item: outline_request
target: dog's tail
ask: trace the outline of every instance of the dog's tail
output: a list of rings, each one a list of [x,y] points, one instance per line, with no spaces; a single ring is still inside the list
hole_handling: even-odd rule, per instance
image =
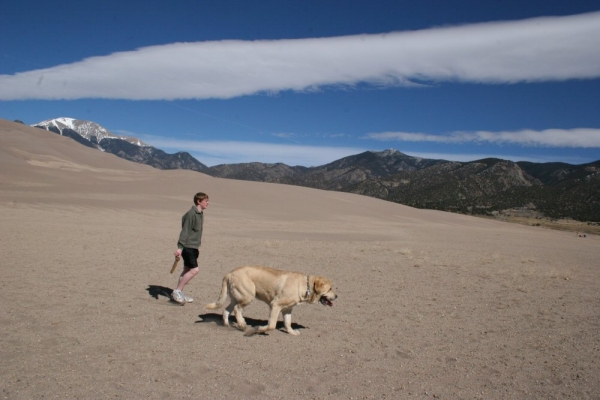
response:
[[[227,298],[228,294],[228,290],[229,282],[231,278],[230,273],[226,274],[222,281],[222,286],[220,294],[218,299],[215,303],[211,303],[207,305],[206,306],[207,309],[216,309],[221,308],[224,304]]]

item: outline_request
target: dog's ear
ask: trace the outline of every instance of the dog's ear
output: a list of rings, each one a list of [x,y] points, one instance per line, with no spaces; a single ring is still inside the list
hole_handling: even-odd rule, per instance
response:
[[[325,293],[331,288],[331,284],[328,279],[320,276],[316,276],[314,282],[314,289],[315,293]]]

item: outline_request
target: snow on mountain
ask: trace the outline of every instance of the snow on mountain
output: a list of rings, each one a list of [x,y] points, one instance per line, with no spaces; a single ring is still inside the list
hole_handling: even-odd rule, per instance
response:
[[[95,122],[64,117],[43,121],[30,126],[43,128],[49,130],[54,127],[62,136],[64,129],[70,129],[89,141],[95,143],[100,143],[102,139],[119,139],[124,140],[134,145],[143,147],[150,146],[134,137],[119,136],[114,134],[105,128]]]

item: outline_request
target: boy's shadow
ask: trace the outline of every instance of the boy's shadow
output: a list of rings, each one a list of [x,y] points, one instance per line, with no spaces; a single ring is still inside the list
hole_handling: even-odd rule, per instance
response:
[[[199,319],[196,323],[215,323],[220,326],[224,326],[223,321],[222,314],[210,313],[200,314]],[[243,316],[248,326],[254,327],[267,325],[268,321],[264,320],[256,319]],[[237,328],[237,323],[235,317],[231,314],[229,319],[231,328]],[[284,321],[278,321],[275,329],[285,332]],[[302,325],[292,322],[292,328],[296,330],[307,329]]]
[[[155,285],[149,285],[147,289],[146,289],[151,297],[152,297],[158,300],[159,296],[163,296],[169,299],[171,299],[171,294],[172,296],[173,289],[161,286]]]

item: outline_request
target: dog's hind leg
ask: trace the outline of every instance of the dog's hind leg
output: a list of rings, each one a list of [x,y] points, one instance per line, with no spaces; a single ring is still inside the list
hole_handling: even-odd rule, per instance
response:
[[[296,330],[292,329],[291,323],[292,309],[286,309],[282,311],[284,321],[284,325],[286,329],[287,333],[288,333],[295,336],[300,334],[300,332]]]
[[[246,306],[239,303],[235,306],[234,311],[234,313],[236,318],[237,324],[238,329],[242,330],[246,330],[247,326],[246,322],[243,316],[243,308]]]
[[[231,302],[223,312],[223,322],[224,326],[230,326],[229,321],[229,317],[232,312],[236,318],[237,324],[237,328],[241,330],[246,330],[247,326],[246,322],[243,316],[243,307],[248,304],[243,304],[234,299],[233,298]]]
[[[234,312],[234,310],[237,304],[236,300],[232,298],[232,299],[230,303],[225,309],[223,312],[223,324],[228,327],[230,326],[229,321],[229,316],[231,312]]]
[[[268,331],[274,330],[276,327],[278,316],[282,309],[278,306],[273,306],[272,304],[270,311],[269,319],[267,325],[258,327],[250,328],[245,331],[245,336],[251,336],[257,333],[265,333]]]
[[[243,316],[243,309],[253,301],[255,297],[255,288],[253,284],[252,284],[245,287],[243,286],[232,287],[230,291],[230,297],[235,300],[235,305],[232,300],[232,304],[227,308],[231,307],[231,312],[233,312],[236,318],[237,324],[238,329],[242,330],[246,330],[247,326],[246,322]]]

